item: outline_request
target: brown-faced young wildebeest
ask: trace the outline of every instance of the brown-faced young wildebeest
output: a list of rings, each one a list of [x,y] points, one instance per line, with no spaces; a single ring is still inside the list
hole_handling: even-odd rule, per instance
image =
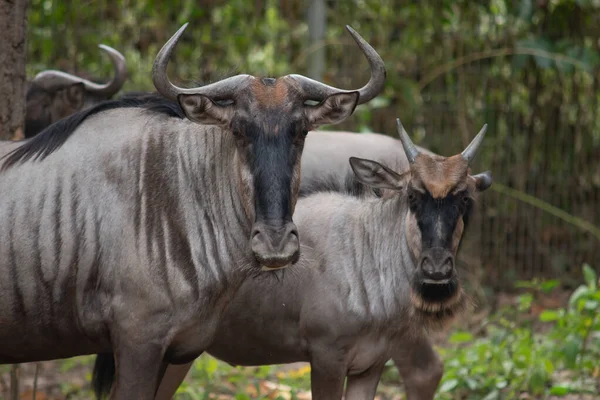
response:
[[[359,91],[340,90],[295,74],[275,79],[238,75],[201,87],[186,90],[176,87],[167,79],[166,69],[171,54],[187,23],[161,48],[153,67],[153,83],[166,99],[159,97],[106,102],[59,121],[18,147],[1,161],[0,185],[0,363],[16,363],[112,352],[116,355],[116,383],[112,390],[112,399],[152,399],[167,363],[184,363],[195,359],[211,342],[224,308],[247,276],[263,269],[278,269],[298,261],[300,244],[292,216],[298,192],[300,160],[305,133],[319,125],[340,122],[352,113],[356,105],[371,100],[383,89],[385,78],[384,62],[370,45],[348,26],[350,33],[371,64],[372,77]],[[318,105],[305,105],[306,100],[317,100]]]
[[[51,70],[43,71],[36,75],[32,81],[27,83],[25,126],[25,137],[29,138],[34,136],[51,124],[76,112],[93,106],[101,102],[109,99],[121,89],[127,77],[126,63],[123,55],[113,48],[102,44],[98,46],[107,53],[114,67],[114,77],[105,84],[99,84],[61,71]]]
[[[368,187],[387,190],[382,199],[366,191],[358,197],[328,190],[299,198],[294,217],[306,249],[299,264],[284,275],[262,274],[245,281],[227,308],[208,351],[213,356],[236,365],[259,365],[309,361],[311,366],[312,399],[317,400],[340,400],[347,376],[346,400],[372,400],[386,360],[393,359],[403,378],[409,400],[432,400],[444,368],[424,333],[427,329],[448,321],[465,306],[465,297],[454,267],[454,259],[463,231],[463,219],[470,213],[476,193],[486,190],[492,183],[491,173],[470,175],[469,165],[481,145],[485,132],[485,126],[462,153],[448,158],[419,152],[398,121],[398,129],[405,154],[410,164],[409,170],[400,174],[377,162],[353,157],[349,161],[357,180]],[[172,391],[158,393],[161,400],[168,397],[181,381],[177,376],[171,377],[168,369],[163,381]],[[95,374],[104,373],[97,364]]]

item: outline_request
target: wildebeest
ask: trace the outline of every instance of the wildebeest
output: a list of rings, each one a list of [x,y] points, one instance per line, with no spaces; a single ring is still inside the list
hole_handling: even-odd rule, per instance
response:
[[[475,196],[492,184],[491,173],[470,175],[469,166],[484,139],[485,126],[462,153],[448,158],[419,152],[398,120],[398,129],[403,149],[410,166],[409,170],[399,173],[378,162],[354,157],[349,160],[357,181],[373,189],[387,189],[386,195],[381,199],[367,191],[357,197],[333,191],[318,192],[299,199],[294,217],[306,249],[298,266],[281,276],[262,274],[245,281],[227,308],[208,352],[219,359],[238,365],[259,365],[309,361],[311,365],[312,398],[316,400],[335,400],[341,398],[347,376],[346,400],[373,399],[384,363],[390,359],[394,360],[404,381],[408,400],[432,399],[444,368],[429,342],[425,330],[450,320],[465,306],[465,297],[454,267],[454,259],[463,231],[463,220],[471,211]],[[159,398],[166,399],[179,384],[182,376],[170,376],[168,369],[164,379],[166,388]],[[106,372],[99,363],[94,373],[100,377]],[[346,188],[354,192],[356,182],[347,182]],[[324,182],[324,187],[329,190],[331,182]]]
[[[352,113],[356,105],[371,100],[383,89],[385,78],[384,62],[370,45],[348,26],[348,30],[371,64],[372,78],[358,91],[341,90],[295,74],[275,79],[239,75],[197,88],[182,89],[171,84],[165,71],[171,54],[187,23],[160,49],[153,67],[153,82],[161,97],[106,102],[63,119],[26,141],[2,160],[0,179],[0,322],[0,363],[16,363],[110,352],[116,353],[116,383],[111,396],[115,399],[152,399],[166,363],[184,363],[195,359],[211,341],[224,308],[246,276],[262,269],[278,269],[296,262],[299,255],[299,239],[292,217],[298,190],[300,160],[305,133],[319,125],[340,122]],[[305,105],[306,100],[317,100],[318,105]]]
[[[107,53],[114,67],[114,76],[105,84],[96,83],[61,71],[53,70],[43,71],[36,75],[32,81],[27,83],[25,126],[25,137],[29,139],[51,124],[76,112],[93,106],[101,102],[109,99],[121,89],[127,77],[126,63],[123,55],[111,47],[102,44],[98,46]]]

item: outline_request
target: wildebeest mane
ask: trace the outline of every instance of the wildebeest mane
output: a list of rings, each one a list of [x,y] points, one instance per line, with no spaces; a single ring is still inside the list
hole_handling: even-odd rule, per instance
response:
[[[91,108],[78,112],[66,118],[60,120],[49,126],[37,135],[27,141],[4,157],[4,162],[0,170],[5,170],[18,163],[30,160],[42,160],[61,147],[79,126],[89,117],[104,111],[120,108],[144,108],[151,113],[167,115],[167,116],[181,119],[185,118],[183,111],[177,102],[169,100],[158,94],[153,93],[149,94],[137,94],[103,102]]]

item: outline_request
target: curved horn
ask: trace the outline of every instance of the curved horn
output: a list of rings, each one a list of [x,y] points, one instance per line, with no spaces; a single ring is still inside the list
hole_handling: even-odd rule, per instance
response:
[[[381,57],[370,44],[347,24],[346,28],[356,42],[368,61],[371,69],[371,77],[367,84],[358,90],[359,94],[359,99],[357,104],[363,104],[375,98],[383,89],[385,85],[386,75],[385,65]],[[353,91],[339,89],[298,74],[288,75],[297,81],[303,89],[306,100],[315,100],[320,101],[329,96],[336,93],[345,93]]]
[[[166,43],[161,49],[157,55],[153,65],[152,74],[153,83],[158,92],[164,96],[172,100],[177,100],[178,94],[200,94],[205,95],[215,100],[223,100],[230,99],[242,83],[251,78],[251,75],[239,75],[222,80],[205,86],[194,88],[180,88],[171,83],[167,75],[167,66],[171,55],[180,38],[187,27],[189,23],[185,23]]]
[[[476,155],[484,138],[485,134],[487,130],[487,124],[485,124],[480,131],[467,147],[461,154],[464,159],[470,164]]]
[[[110,97],[119,91],[122,87],[127,77],[127,72],[125,59],[123,55],[113,48],[100,43],[99,48],[105,51],[109,57],[113,65],[115,73],[112,79],[104,84],[99,84],[61,71],[53,70],[42,71],[34,77],[32,83],[41,87],[47,90],[51,90],[79,83],[83,84],[86,90],[92,93]]]
[[[399,135],[401,143],[402,143],[405,153],[410,164],[414,163],[415,159],[420,153],[419,151],[411,140],[406,131],[401,123],[398,117],[396,121],[397,125],[397,131]]]

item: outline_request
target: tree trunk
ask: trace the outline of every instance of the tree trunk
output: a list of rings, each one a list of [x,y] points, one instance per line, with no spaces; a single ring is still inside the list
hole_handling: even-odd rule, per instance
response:
[[[324,42],[326,30],[326,13],[327,11],[324,0],[311,0],[308,9],[307,16],[309,31],[309,47],[311,51],[308,56],[308,76],[318,81],[323,81],[323,77],[325,68],[325,46]]]
[[[0,139],[18,139],[23,137],[23,132],[25,109],[25,88],[26,32],[27,21],[26,16],[27,0],[0,0],[0,27],[2,27],[2,40],[0,40]]]

